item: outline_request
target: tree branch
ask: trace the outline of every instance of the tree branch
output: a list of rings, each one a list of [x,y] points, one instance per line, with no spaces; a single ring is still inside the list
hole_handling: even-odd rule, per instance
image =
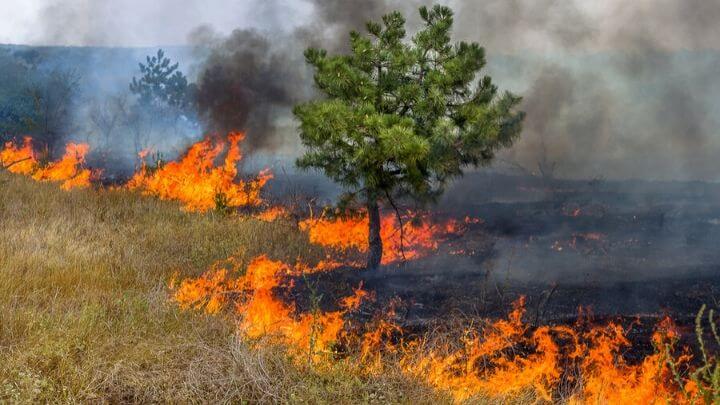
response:
[[[387,189],[384,189],[386,197],[393,208],[395,212],[400,228],[400,250],[403,261],[407,260],[405,255],[404,248],[404,228],[401,216],[397,207],[394,201],[391,197]]]
[[[3,168],[8,169],[16,164],[20,163],[24,161],[30,160],[33,157],[27,157],[22,159],[21,159],[11,163],[10,164],[6,166],[3,163]]]

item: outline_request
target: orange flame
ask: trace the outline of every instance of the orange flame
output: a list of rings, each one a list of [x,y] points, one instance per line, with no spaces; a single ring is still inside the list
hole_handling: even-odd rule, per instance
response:
[[[672,378],[664,350],[664,343],[676,340],[677,332],[668,318],[659,324],[652,338],[653,342],[656,346],[656,352],[644,358],[640,364],[630,366],[621,355],[621,349],[630,345],[623,327],[613,323],[603,327],[595,327],[585,334],[585,340],[591,343],[580,347],[583,353],[581,364],[582,376],[582,392],[571,398],[571,402],[580,403],[609,403],[618,404],[657,403],[680,403],[684,400],[677,387],[670,383]]]
[[[360,286],[353,295],[339,299],[339,310],[325,312],[318,309],[310,313],[297,313],[295,305],[279,298],[279,290],[292,288],[292,283],[283,283],[284,276],[324,270],[300,265],[292,266],[260,256],[250,263],[244,275],[236,278],[230,275],[230,271],[239,273],[239,263],[232,258],[219,263],[198,279],[184,280],[173,296],[183,308],[197,308],[213,313],[233,303],[240,320],[240,330],[249,338],[268,337],[286,345],[294,356],[306,354],[314,361],[331,361],[339,355],[333,350],[337,342],[350,346],[347,353],[356,353],[352,363],[361,372],[382,372],[388,365],[397,364],[403,372],[451,395],[458,402],[479,396],[507,400],[531,391],[537,399],[550,402],[558,399],[558,391],[564,388],[564,397],[568,403],[684,403],[699,398],[699,390],[690,380],[683,380],[683,390],[673,380],[665,347],[672,347],[679,334],[669,318],[660,322],[652,339],[657,350],[637,364],[630,364],[623,357],[623,350],[630,344],[622,327],[611,322],[603,326],[544,326],[532,329],[522,321],[525,313],[524,298],[519,299],[506,319],[487,321],[479,328],[467,328],[459,341],[446,340],[437,345],[429,336],[393,343],[393,336],[402,335],[402,328],[393,321],[395,303],[381,316],[359,328],[350,326],[344,315],[358,309],[362,301],[373,298]],[[686,364],[689,357],[685,354],[674,360],[676,364]],[[322,353],[335,354],[323,358]],[[567,392],[568,386],[576,387]]]
[[[274,206],[276,207],[271,207],[253,216],[257,219],[267,222],[271,222],[277,220],[281,218],[287,218],[289,215],[288,211],[283,207],[279,206]]]
[[[549,327],[543,327],[536,330],[530,339],[525,338],[527,327],[521,322],[524,311],[524,298],[514,303],[515,308],[510,314],[507,320],[499,320],[487,325],[482,334],[468,331],[461,347],[453,351],[446,347],[424,351],[420,349],[413,352],[408,352],[402,362],[403,368],[408,374],[423,378],[432,386],[451,393],[456,400],[462,401],[480,393],[495,396],[506,396],[534,387],[536,393],[545,400],[551,400],[552,386],[560,379],[560,371],[557,364],[559,350],[550,337]],[[536,352],[525,356],[512,356],[511,350],[521,343],[528,343],[536,347]]]
[[[428,215],[424,215],[408,212],[402,226],[402,232],[395,214],[384,214],[381,219],[381,237],[383,244],[383,252],[382,263],[386,264],[395,262],[405,259],[410,260],[420,258],[437,249],[440,241],[447,235],[460,233],[463,225],[458,221],[453,219],[441,224],[436,224],[431,221]],[[363,253],[368,251],[368,219],[366,214],[358,217],[327,219],[329,218],[309,219],[300,222],[300,228],[308,233],[311,242],[320,245],[344,251],[353,249]],[[420,220],[407,220],[407,216],[412,218]]]
[[[667,326],[669,320],[661,322],[652,338],[657,350],[637,365],[628,364],[623,358],[621,349],[630,344],[622,327],[612,322],[605,326],[595,326],[581,336],[571,328],[562,326],[540,326],[527,338],[527,327],[522,323],[523,305],[522,299],[507,319],[494,322],[479,335],[471,333],[460,349],[452,351],[447,348],[409,352],[403,360],[404,371],[423,379],[434,387],[451,393],[456,400],[463,401],[477,395],[506,398],[530,389],[542,400],[551,401],[565,370],[561,364],[575,364],[578,376],[566,376],[566,380],[576,378],[580,388],[570,396],[569,403],[576,404],[592,403],[625,404],[648,403],[684,403],[686,399],[672,379],[663,345],[678,338],[675,329]],[[517,353],[517,348],[532,348],[531,352]],[[680,357],[677,362],[687,361],[687,357]],[[566,341],[562,346],[557,339]]]
[[[226,268],[229,264],[233,271],[238,272],[237,262],[233,258],[218,263],[200,278],[183,281],[174,294],[174,298],[182,308],[204,309],[208,313],[216,313],[228,304],[228,295],[236,294],[235,309],[241,317],[239,328],[249,338],[268,337],[285,344],[298,354],[310,352],[312,358],[317,359],[321,354],[332,350],[332,344],[342,337],[344,324],[343,316],[349,311],[356,310],[367,294],[360,286],[353,295],[342,299],[341,310],[327,312],[315,311],[311,313],[298,314],[294,305],[286,303],[275,295],[274,289],[280,287],[284,276],[306,273],[315,270],[302,265],[293,267],[281,262],[271,260],[265,256],[259,256],[248,265],[245,274],[236,279],[230,278]]]
[[[153,169],[144,164],[141,170],[134,175],[127,185],[130,190],[140,190],[147,195],[152,195],[165,200],[177,200],[183,202],[185,210],[204,212],[216,207],[220,203],[232,208],[248,206],[257,206],[261,204],[260,191],[273,176],[268,170],[261,171],[256,179],[248,181],[237,180],[238,173],[237,164],[242,158],[239,143],[245,138],[243,133],[230,133],[226,140],[219,140],[215,142],[209,138],[192,145],[184,156],[178,161],[166,163],[157,168]],[[216,166],[215,161],[226,150],[225,158],[222,165]],[[147,156],[147,152],[140,156]]]
[[[12,142],[7,142],[1,152],[0,150],[0,164],[11,172],[14,173],[29,175],[35,170],[37,163],[32,145],[32,139],[25,136],[22,147]]]
[[[75,188],[89,187],[94,173],[90,170],[83,167],[89,148],[87,144],[68,143],[63,157],[59,161],[53,162],[43,167],[39,165],[32,147],[32,141],[31,137],[24,137],[23,147],[10,142],[6,143],[4,148],[0,153],[0,161],[10,172],[29,175],[34,179],[40,181],[49,181],[61,183],[61,189],[68,190]]]
[[[35,180],[62,182],[61,189],[68,190],[77,187],[81,188],[90,186],[90,183],[92,174],[90,170],[81,168],[85,161],[85,157],[89,150],[88,144],[78,144],[70,143],[66,145],[66,152],[62,159],[36,171],[32,176]]]

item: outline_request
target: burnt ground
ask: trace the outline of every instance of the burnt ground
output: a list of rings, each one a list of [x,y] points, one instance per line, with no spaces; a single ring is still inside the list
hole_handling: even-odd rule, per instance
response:
[[[613,319],[630,326],[630,338],[647,343],[653,325],[664,315],[670,315],[692,340],[694,316],[702,305],[717,309],[720,305],[720,188],[717,184],[668,182],[543,181],[537,178],[479,174],[451,188],[436,208],[437,216],[482,218],[481,223],[471,225],[463,236],[448,241],[431,257],[397,266],[388,266],[376,272],[345,268],[298,281],[294,299],[301,310],[307,305],[305,285],[309,282],[326,297],[346,296],[362,281],[365,288],[376,295],[375,308],[381,308],[396,296],[404,302],[398,314],[403,325],[416,330],[448,317],[501,317],[507,313],[511,303],[521,295],[527,298],[527,322],[535,325],[575,322],[579,307],[587,308],[598,321]],[[332,307],[332,300],[324,299],[325,306]]]

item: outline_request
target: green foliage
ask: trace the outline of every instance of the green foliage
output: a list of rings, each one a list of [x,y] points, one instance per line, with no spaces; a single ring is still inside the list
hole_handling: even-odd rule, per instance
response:
[[[703,305],[697,315],[695,322],[695,330],[702,361],[702,365],[698,369],[691,373],[690,378],[698,389],[703,402],[707,404],[715,404],[720,403],[720,363],[716,357],[710,355],[706,346],[704,337],[703,316],[707,306]],[[708,323],[717,348],[720,345],[720,338],[714,318],[714,310],[711,309],[708,313]]]
[[[215,194],[214,200],[215,206],[215,211],[220,214],[225,215],[232,213],[233,208],[229,205],[229,201],[226,195],[221,192]]]
[[[322,300],[322,294],[318,292],[317,285],[310,280],[306,275],[303,275],[303,280],[306,284],[308,288],[309,294],[310,310],[312,314],[312,323],[307,356],[307,360],[308,364],[312,364],[314,356],[316,353],[317,339],[322,330],[322,326],[319,320],[321,312],[320,304]]]
[[[57,142],[75,130],[75,125],[72,112],[76,104],[80,83],[80,75],[73,69],[68,70],[56,67],[39,69],[38,64],[44,59],[37,50],[20,50],[0,49],[0,141],[23,135],[32,135],[35,141],[48,149],[53,150]]]
[[[323,49],[310,48],[305,53],[306,59],[315,69],[315,82],[326,98],[298,105],[293,112],[300,122],[300,137],[308,152],[297,161],[298,167],[321,169],[328,176],[345,187],[350,197],[363,190],[370,199],[380,199],[383,195],[408,194],[420,199],[437,196],[448,179],[461,175],[465,167],[481,165],[490,161],[499,148],[510,146],[519,134],[524,114],[514,109],[522,99],[508,92],[498,95],[497,88],[488,76],[479,78],[478,74],[486,64],[484,49],[476,43],[451,43],[453,13],[449,7],[435,6],[430,9],[423,7],[419,11],[425,26],[413,37],[406,41],[405,19],[398,11],[385,15],[380,23],[367,23],[367,36],[353,31],[350,35],[351,54],[330,55]]]
[[[31,97],[28,97],[28,89],[30,85],[31,77],[32,73],[27,65],[7,51],[0,51],[0,96],[0,137],[7,138],[27,131],[27,127],[28,119],[34,116],[34,105]]]
[[[179,69],[179,63],[171,64],[171,60],[165,56],[163,49],[159,49],[155,56],[147,56],[145,64],[139,62],[139,68],[142,75],[140,78],[133,77],[130,87],[130,91],[134,94],[138,96],[140,103],[144,105],[164,105],[182,110],[189,107],[191,100],[190,93],[191,93],[187,78]]]
[[[671,370],[676,383],[679,387],[688,403],[698,403],[697,400],[704,404],[715,404],[720,403],[720,363],[716,356],[712,355],[708,349],[705,340],[705,329],[703,325],[703,318],[707,305],[703,305],[696,316],[695,321],[695,332],[698,345],[699,357],[701,361],[700,366],[690,373],[688,378],[684,378],[679,371],[678,363],[671,354],[673,349],[670,344],[665,344],[665,357]],[[716,347],[720,347],[720,337],[714,317],[715,311],[711,309],[708,313],[707,319],[714,342]],[[692,382],[697,391],[697,395],[691,395],[686,389],[686,381]]]

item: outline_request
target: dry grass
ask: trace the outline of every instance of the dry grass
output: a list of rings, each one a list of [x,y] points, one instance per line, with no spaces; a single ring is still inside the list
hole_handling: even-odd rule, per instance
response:
[[[393,402],[437,403],[446,401],[432,391],[393,372],[377,377],[358,376],[346,370],[341,362],[328,371],[293,365],[280,350],[268,344],[255,349],[237,340],[232,319],[180,311],[168,298],[167,282],[176,271],[181,277],[200,274],[210,263],[234,253],[248,260],[260,253],[287,260],[318,255],[303,235],[288,224],[261,222],[249,219],[182,213],[177,205],[118,191],[94,190],[63,192],[53,185],[39,183],[0,171],[0,402],[292,402],[322,403]]]

